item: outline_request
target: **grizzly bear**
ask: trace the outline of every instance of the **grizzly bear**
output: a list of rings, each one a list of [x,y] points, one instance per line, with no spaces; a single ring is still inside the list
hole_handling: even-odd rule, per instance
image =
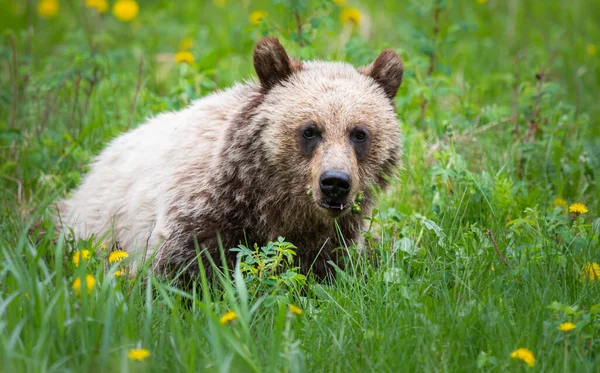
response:
[[[219,246],[224,248],[227,261],[233,264],[237,255],[229,249],[242,243],[263,245],[281,236],[297,246],[297,259],[302,271],[323,278],[332,268],[327,261],[337,262],[335,249],[345,244],[360,243],[362,216],[370,216],[374,202],[374,189],[383,188],[399,164],[401,155],[401,132],[393,101],[403,77],[403,65],[399,56],[392,50],[384,50],[371,65],[357,69],[347,63],[297,60],[290,58],[277,39],[268,37],[259,41],[254,50],[253,60],[258,82],[239,84],[201,99],[179,112],[160,114],[137,128],[114,139],[96,159],[82,183],[69,200],[59,202],[59,229],[70,229],[77,237],[88,238],[93,234],[129,252],[137,262],[153,257],[152,270],[196,274],[198,270],[197,248],[210,254],[219,264]],[[358,195],[362,212],[358,214],[350,212]]]

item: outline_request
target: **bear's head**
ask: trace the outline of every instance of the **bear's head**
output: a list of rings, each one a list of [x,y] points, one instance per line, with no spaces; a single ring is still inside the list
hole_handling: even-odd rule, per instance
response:
[[[326,218],[338,217],[348,212],[359,193],[370,197],[372,188],[384,186],[386,177],[391,175],[400,162],[402,139],[393,101],[402,80],[403,66],[400,57],[392,50],[384,50],[371,65],[357,69],[347,63],[314,61],[300,61],[290,58],[276,38],[264,38],[256,46],[254,52],[254,66],[260,82],[263,100],[254,118],[262,129],[261,144],[270,165],[276,169],[277,179],[274,186],[285,189],[286,197]]]

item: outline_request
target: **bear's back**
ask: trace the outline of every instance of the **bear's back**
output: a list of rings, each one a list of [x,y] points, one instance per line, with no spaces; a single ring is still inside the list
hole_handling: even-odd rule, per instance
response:
[[[83,182],[72,195],[70,199],[59,203],[62,225],[72,228],[77,236],[87,238],[92,234],[101,235],[107,234],[105,241],[111,243],[116,240],[122,248],[132,253],[147,245],[152,250],[171,234],[167,229],[166,213],[173,191],[183,186],[177,184],[182,175],[193,175],[189,188],[199,188],[203,183],[202,177],[209,175],[218,169],[220,153],[224,145],[227,131],[232,121],[256,89],[250,85],[237,85],[227,90],[215,93],[196,101],[181,111],[160,114],[138,127],[114,139],[96,158]]]

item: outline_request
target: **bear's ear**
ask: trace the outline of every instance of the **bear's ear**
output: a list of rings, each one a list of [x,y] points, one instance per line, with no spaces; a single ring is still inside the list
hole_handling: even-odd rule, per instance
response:
[[[267,37],[260,40],[255,46],[253,58],[255,70],[257,74],[262,87],[266,91],[270,90],[273,86],[289,77],[292,73],[301,69],[301,62],[290,58],[283,47],[275,37]]]
[[[402,60],[396,52],[390,49],[386,49],[379,55],[371,65],[359,68],[358,71],[363,74],[371,77],[382,87],[386,95],[390,100],[394,99],[401,84],[404,70]]]

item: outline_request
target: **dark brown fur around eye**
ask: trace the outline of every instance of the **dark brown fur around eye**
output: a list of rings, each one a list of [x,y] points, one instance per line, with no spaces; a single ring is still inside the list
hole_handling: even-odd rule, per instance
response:
[[[366,155],[370,147],[372,142],[371,137],[367,129],[361,127],[357,127],[357,128],[353,130],[350,136],[350,140],[354,149],[356,156],[359,161]],[[361,141],[360,137],[363,133],[366,137]]]
[[[303,125],[298,129],[296,137],[297,146],[301,153],[305,156],[310,156],[318,146],[321,140],[321,136],[316,123],[311,122]],[[305,134],[308,130],[312,130],[313,136],[310,138],[306,138]]]

